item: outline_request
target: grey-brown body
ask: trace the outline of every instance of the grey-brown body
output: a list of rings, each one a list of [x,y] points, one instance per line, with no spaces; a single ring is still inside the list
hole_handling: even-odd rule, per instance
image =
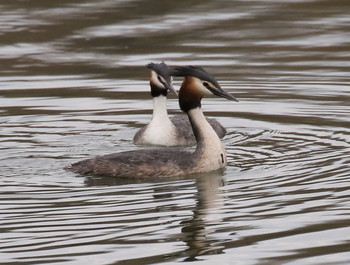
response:
[[[103,156],[99,156],[94,158],[81,161],[72,165],[69,169],[73,172],[84,175],[89,175],[115,177],[134,178],[169,176],[176,176],[191,173],[191,167],[194,163],[195,158],[190,156],[190,152],[168,149],[169,150],[161,149],[156,149],[152,150],[135,150]]]
[[[213,171],[225,167],[227,163],[225,150],[218,136],[211,126],[206,120],[200,108],[196,108],[188,111],[188,115],[191,121],[192,126],[195,131],[198,144],[196,150],[192,152],[180,150],[178,148],[133,150],[88,159],[72,164],[68,169],[73,172],[84,175],[106,176],[111,177],[138,178],[168,176],[178,176]]]

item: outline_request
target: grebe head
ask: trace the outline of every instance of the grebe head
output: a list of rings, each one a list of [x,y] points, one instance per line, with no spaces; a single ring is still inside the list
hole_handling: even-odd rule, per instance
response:
[[[150,69],[151,69],[150,84],[151,88],[151,94],[154,98],[155,97],[162,95],[166,96],[169,89],[171,91],[177,95],[177,91],[173,88],[172,83],[173,79],[170,73],[170,68],[163,62],[159,64],[154,63],[150,63],[145,66]]]
[[[171,76],[181,76],[185,77],[179,93],[179,100],[181,109],[186,112],[192,108],[201,107],[200,102],[204,95],[214,95],[225,98],[229,100],[238,101],[234,96],[223,90],[215,78],[209,73],[202,68],[197,66],[181,66],[177,67],[173,67],[171,70]]]

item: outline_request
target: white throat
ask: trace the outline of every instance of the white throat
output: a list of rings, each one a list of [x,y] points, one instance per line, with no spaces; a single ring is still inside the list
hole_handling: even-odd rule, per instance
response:
[[[153,120],[157,121],[159,120],[164,121],[164,119],[169,119],[168,116],[167,107],[166,105],[167,97],[162,95],[160,95],[156,97],[153,97],[153,111],[152,122]]]
[[[143,137],[148,144],[155,145],[160,145],[171,146],[176,144],[176,129],[174,125],[169,118],[168,115],[166,103],[166,97],[162,95],[153,98],[153,114],[151,122],[147,126],[145,131]]]

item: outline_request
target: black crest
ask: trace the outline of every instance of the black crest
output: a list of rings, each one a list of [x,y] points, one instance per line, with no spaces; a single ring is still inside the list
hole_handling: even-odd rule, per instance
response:
[[[202,80],[210,82],[218,88],[221,88],[216,79],[209,73],[202,68],[198,66],[179,66],[175,67],[172,67],[171,70],[170,74],[173,76],[192,76]]]
[[[166,64],[163,62],[162,62],[158,64],[154,63],[150,63],[146,65],[146,67],[154,71],[159,75],[163,77],[167,83],[171,84],[171,71],[167,64]]]

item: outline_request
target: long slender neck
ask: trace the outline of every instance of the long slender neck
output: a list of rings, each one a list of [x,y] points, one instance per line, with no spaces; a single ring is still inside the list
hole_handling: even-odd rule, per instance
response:
[[[200,107],[195,108],[191,109],[187,112],[197,143],[198,148],[199,147],[203,147],[203,146],[212,142],[220,142],[221,145],[221,143],[220,139],[212,127],[208,122],[205,117]]]
[[[156,120],[160,119],[161,120],[168,119],[168,115],[166,103],[167,97],[161,94],[153,98],[153,115],[152,120]]]
[[[186,76],[181,86],[179,93],[179,103],[181,110],[185,112],[188,116],[197,142],[197,147],[202,146],[204,143],[209,142],[211,137],[218,138],[220,142],[220,140],[211,126],[207,121],[201,109],[202,92],[198,91],[197,80],[196,78],[190,76]]]
[[[201,100],[204,93],[198,79],[190,76],[186,76],[180,89],[179,96],[179,102],[181,110],[187,113],[192,127],[193,132],[197,141],[197,147],[195,151],[191,156],[191,160],[194,165],[191,172],[207,172],[225,167],[227,164],[226,152],[224,147],[222,144],[220,139],[205,117],[201,109]]]
[[[205,170],[209,171],[221,168],[227,165],[226,152],[222,144],[220,139],[212,127],[208,122],[205,117],[200,107],[196,107],[189,110],[187,112],[193,131],[197,141],[197,148],[193,154],[193,158],[197,161],[198,166],[205,172]]]
[[[216,133],[212,127],[207,121],[201,109],[201,105],[202,93],[199,91],[196,78],[190,76],[186,76],[184,80],[180,89],[179,96],[179,102],[181,110],[185,112],[188,116],[191,123],[192,128],[197,141],[197,147],[196,152],[203,152],[209,148],[220,149],[222,145],[220,140]]]

